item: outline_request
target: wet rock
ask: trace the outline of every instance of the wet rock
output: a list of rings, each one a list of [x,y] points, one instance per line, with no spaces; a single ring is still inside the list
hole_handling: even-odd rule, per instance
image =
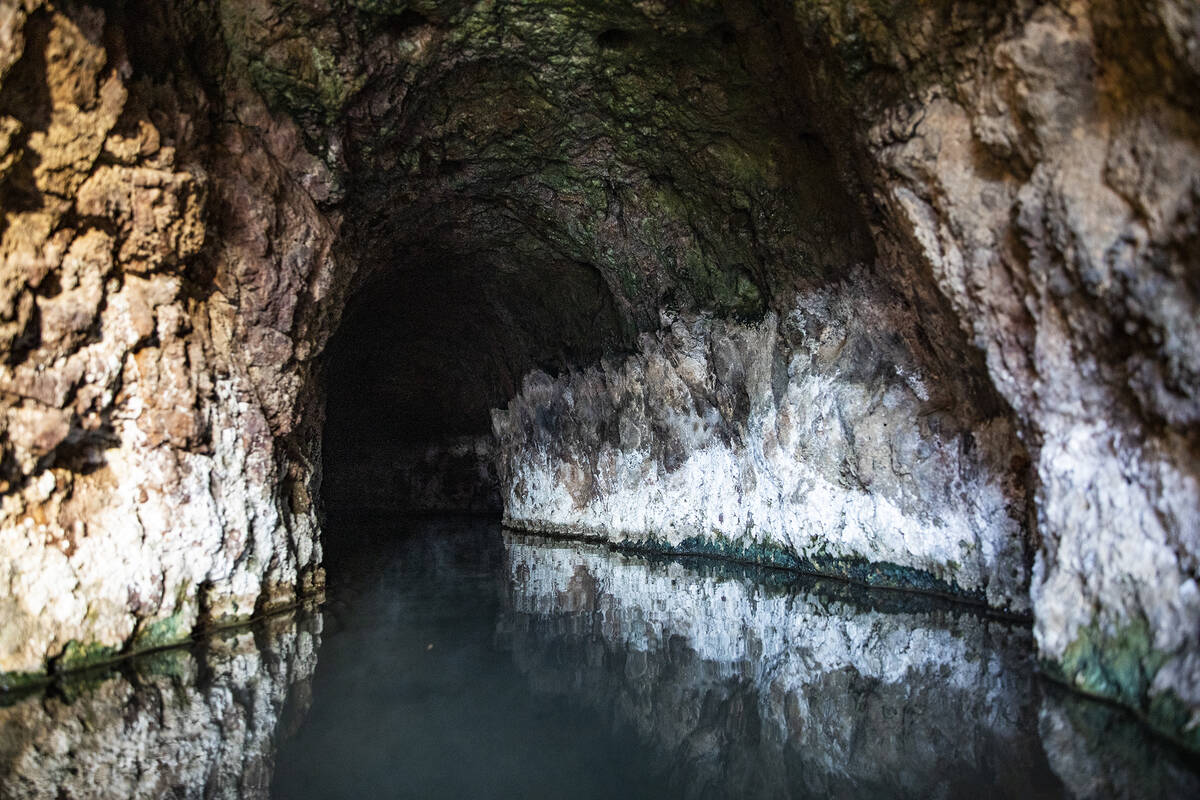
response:
[[[1200,510],[1194,419],[1200,408],[1194,361],[1198,340],[1195,275],[1196,176],[1200,174],[1200,130],[1195,125],[1197,75],[1190,49],[1197,23],[1171,3],[1118,4],[1100,1],[1062,6],[1022,3],[1012,10],[866,10],[867,3],[836,4],[800,12],[818,39],[833,31],[865,43],[860,66],[867,71],[903,63],[895,98],[866,76],[816,91],[855,100],[845,123],[859,130],[859,162],[889,228],[911,234],[935,282],[973,342],[985,352],[989,377],[1017,414],[1033,461],[1039,546],[1030,589],[1039,650],[1068,683],[1141,709],[1163,730],[1196,746],[1198,602],[1195,557]],[[916,43],[950,42],[925,52],[897,52],[908,31],[918,31]],[[874,21],[906,33],[899,40]]]
[[[407,420],[379,427],[389,446],[487,434],[487,411],[522,393],[531,424],[503,426],[513,476],[524,452],[533,453],[555,510],[526,508],[515,480],[509,514],[647,534],[667,519],[740,547],[768,532],[810,561],[823,545],[868,574],[900,565],[1001,606],[1032,609],[1040,655],[1067,683],[1138,709],[1164,732],[1196,747],[1200,645],[1197,307],[1198,21],[1181,0],[891,4],[854,0],[784,4],[424,3],[419,11],[389,3],[106,3],[0,3],[0,420],[0,603],[5,613],[0,673],[35,673],[66,654],[127,651],[150,624],[241,617],[321,582],[315,502],[320,496],[325,381],[339,372],[320,360],[350,298],[389,285],[376,320],[413,319],[376,360],[407,359],[402,381],[383,363],[364,377],[364,419]],[[614,494],[608,480],[630,487],[637,466],[658,496]],[[570,428],[580,437],[559,454],[528,448]],[[711,319],[671,344],[661,312],[688,328]],[[612,396],[645,397],[641,412],[624,414]],[[696,472],[701,452],[724,455]],[[660,509],[628,525],[621,514]]]
[[[0,666],[6,684],[46,669],[52,660],[103,659],[144,645],[145,631],[168,624],[180,640],[197,625],[250,614],[320,583],[318,548],[312,506],[278,506],[276,489],[288,471],[275,457],[276,439],[293,423],[270,425],[294,406],[305,365],[272,363],[291,372],[290,382],[256,372],[230,344],[252,326],[234,309],[297,308],[295,282],[255,302],[223,274],[245,267],[253,252],[212,209],[210,192],[221,198],[272,138],[242,131],[249,143],[223,160],[205,155],[222,125],[196,75],[183,71],[173,86],[133,80],[127,36],[137,36],[121,11],[30,2],[6,10],[5,71],[0,98],[5,114],[4,222],[0,239],[0,336],[7,357],[0,368],[2,436],[0,443],[0,570],[5,616]],[[288,194],[292,174],[278,166],[279,184],[257,184],[258,203],[284,231],[289,224],[328,238],[329,224]],[[222,100],[235,105],[236,86]],[[278,264],[277,251],[260,257]]]

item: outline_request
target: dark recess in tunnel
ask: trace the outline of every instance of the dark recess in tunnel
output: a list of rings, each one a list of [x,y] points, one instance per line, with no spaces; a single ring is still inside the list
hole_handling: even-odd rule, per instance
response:
[[[439,247],[418,249],[395,268],[383,269],[356,294],[326,354],[327,402],[323,446],[323,499],[326,510],[383,508],[401,511],[500,512],[499,497],[490,455],[490,409],[503,406],[520,388],[522,377],[533,368],[556,373],[632,347],[631,334],[602,278],[591,266],[567,260],[527,262],[517,269],[509,259],[489,259],[488,253],[463,253]]]
[[[985,367],[901,232],[889,231],[887,215],[870,192],[843,120],[810,81],[797,30],[755,21],[762,10],[690,9],[669,26],[603,3],[567,30],[540,5],[511,21],[513,33],[459,53],[448,39],[446,60],[410,69],[386,46],[358,98],[344,109],[337,151],[345,159],[340,256],[355,269],[352,297],[322,358],[325,407],[321,460],[323,510],[500,511],[490,440],[490,410],[508,404],[533,368],[556,374],[634,350],[639,334],[655,334],[664,311],[742,322],[795,312],[796,298],[854,283],[861,296],[884,300],[910,337],[896,330],[861,331],[861,382],[881,383],[908,360],[941,377],[939,399],[965,427],[975,416],[1004,412],[988,383]],[[446,23],[433,15],[393,17],[388,30],[396,40],[431,35]],[[311,108],[297,117],[312,143],[330,133]],[[829,321],[812,316],[813,336]]]
[[[490,410],[508,403],[532,368],[554,374],[634,349],[638,335],[658,329],[661,311],[707,312],[726,319],[759,318],[800,283],[835,281],[848,265],[873,261],[873,243],[846,179],[790,79],[741,53],[742,17],[707,8],[673,10],[670,23],[623,6],[583,4],[565,29],[550,7],[497,7],[503,37],[485,38],[463,51],[452,37],[443,42],[445,61],[407,67],[395,42],[442,36],[449,28],[439,11],[389,16],[389,39],[371,39],[370,80],[344,112],[345,220],[340,247],[362,276],[324,358],[325,413],[321,491],[323,508],[499,511],[498,493],[485,490]],[[297,116],[313,143],[330,133],[319,114]]]

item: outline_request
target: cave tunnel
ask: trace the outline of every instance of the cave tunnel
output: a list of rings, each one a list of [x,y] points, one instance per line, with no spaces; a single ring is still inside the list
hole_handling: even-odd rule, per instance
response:
[[[501,407],[520,390],[522,377],[533,368],[557,372],[630,349],[630,325],[621,316],[608,289],[594,268],[570,261],[540,265],[489,264],[487,253],[451,254],[434,251],[368,283],[351,305],[328,353],[326,422],[323,445],[323,493],[327,508],[386,508],[398,511],[501,512],[493,455],[490,409]]]
[[[583,18],[567,42],[540,38],[540,26],[553,24],[553,15],[511,21],[522,33],[517,49],[481,49],[451,71],[430,70],[410,87],[401,107],[386,93],[351,110],[346,149],[348,228],[339,241],[344,259],[360,265],[352,296],[324,357],[325,414],[321,493],[326,512],[371,508],[407,512],[502,512],[491,414],[517,396],[531,371],[555,377],[635,354],[640,336],[661,329],[665,314],[704,314],[752,323],[773,310],[784,314],[797,287],[829,285],[874,265],[874,246],[860,205],[851,200],[849,156],[838,162],[798,85],[773,82],[763,66],[745,63],[734,27],[719,14],[703,14],[682,28],[670,29],[609,9]],[[411,40],[434,27],[430,20],[411,14],[393,34]],[[539,64],[541,50],[570,53],[575,62]]]
[[[863,0],[255,0],[0,0],[0,797],[961,797],[1200,797],[1200,589],[1200,246],[1200,19],[1173,0],[978,3]]]

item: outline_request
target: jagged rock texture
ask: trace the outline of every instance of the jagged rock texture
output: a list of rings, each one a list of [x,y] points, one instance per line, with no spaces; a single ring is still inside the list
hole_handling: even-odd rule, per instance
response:
[[[1020,582],[1033,549],[1029,594],[1040,655],[1065,681],[1136,708],[1167,734],[1200,747],[1200,546],[1197,181],[1200,174],[1200,18],[1187,0],[972,3],[788,2],[397,2],[365,0],[80,3],[0,1],[0,320],[1,382],[0,669],[9,683],[54,661],[66,667],[183,636],[194,627],[267,607],[321,583],[315,511],[320,479],[323,377],[347,374],[318,361],[346,308],[370,319],[346,331],[412,331],[381,347],[347,395],[362,397],[372,436],[394,445],[487,433],[487,408],[507,402],[532,368],[554,373],[638,348],[664,310],[754,327],[771,311],[778,326],[807,298],[843,295],[901,336],[896,363],[944,400],[945,440],[981,444],[984,496],[1024,483],[1033,506],[1020,547],[1011,540],[1023,517],[1016,503],[993,522],[1008,532],[976,540],[1004,543]],[[999,563],[925,550],[911,561],[992,593]],[[842,487],[875,507],[936,478],[921,472],[910,484]],[[859,391],[850,351],[845,366],[818,370],[847,398]],[[815,465],[852,451],[850,485],[869,445],[805,456]],[[506,474],[541,457],[515,436]],[[901,404],[908,429],[922,429],[925,400]],[[890,330],[846,338],[885,351]],[[1020,437],[976,435],[998,419]],[[388,362],[415,353],[402,382]],[[855,418],[854,431],[885,421],[883,413]],[[904,389],[899,374],[866,385]],[[992,601],[1018,605],[1008,585]],[[731,429],[752,416],[723,414]]]
[[[701,318],[667,320],[661,334],[643,336],[638,355],[556,379],[542,373],[530,374],[520,395],[493,419],[501,467],[506,523],[526,529],[603,538],[619,544],[717,554],[843,575],[875,584],[967,595],[1001,610],[1028,611],[1028,564],[1023,452],[1007,413],[963,419],[953,397],[923,370],[911,350],[921,346],[911,315],[860,284],[798,296],[791,314],[751,325]]]
[[[1183,3],[1171,2],[1028,4],[973,15],[914,8],[854,17],[835,5],[821,24],[844,35],[850,25],[865,61],[905,76],[905,97],[884,102],[867,75],[837,88],[865,99],[856,120],[876,197],[892,230],[911,232],[936,284],[987,361],[988,375],[1020,419],[1034,464],[1039,549],[1030,590],[1039,652],[1063,678],[1086,691],[1113,697],[1149,713],[1156,724],[1195,747],[1200,741],[1200,592],[1196,584],[1200,520],[1200,462],[1195,421],[1200,412],[1198,222],[1200,135],[1195,112],[1200,96],[1199,17]]]
[[[194,75],[176,75],[174,84],[132,78],[131,53],[145,55],[146,41],[99,10],[84,6],[5,2],[0,105],[5,126],[0,347],[8,355],[1,367],[3,516],[0,528],[0,670],[8,683],[44,669],[49,657],[65,666],[185,637],[197,626],[250,614],[320,585],[320,553],[302,449],[285,459],[282,441],[297,427],[305,377],[320,337],[299,346],[288,337],[327,281],[332,226],[313,205],[323,167],[302,150],[292,123],[271,117],[255,92],[233,80],[211,98]]]
[[[991,382],[1012,408],[1033,465],[1037,553],[1030,590],[1039,650],[1051,671],[1077,687],[1139,708],[1161,729],[1195,747],[1200,733],[1200,594],[1196,583],[1200,508],[1196,415],[1199,411],[1197,251],[1197,48],[1200,20],[1179,3],[1017,3],[998,8],[957,4],[904,5],[797,2],[782,32],[810,101],[827,111],[816,118],[829,140],[853,143],[835,151],[869,200],[879,265],[918,294],[930,282],[950,304],[969,340],[984,353]],[[532,447],[515,460],[538,464],[543,452]],[[570,511],[551,522],[572,523]]]

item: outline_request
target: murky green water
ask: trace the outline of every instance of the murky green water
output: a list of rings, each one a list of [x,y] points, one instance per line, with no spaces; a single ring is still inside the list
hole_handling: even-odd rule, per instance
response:
[[[1200,797],[1200,780],[1181,753],[1151,737],[1124,713],[1044,685],[1033,673],[1029,630],[938,601],[726,565],[627,556],[592,546],[508,534],[486,520],[450,519],[334,521],[329,528],[330,599],[320,610],[277,616],[253,626],[61,683],[44,694],[5,698],[0,709],[0,797],[554,798],[677,797]]]

